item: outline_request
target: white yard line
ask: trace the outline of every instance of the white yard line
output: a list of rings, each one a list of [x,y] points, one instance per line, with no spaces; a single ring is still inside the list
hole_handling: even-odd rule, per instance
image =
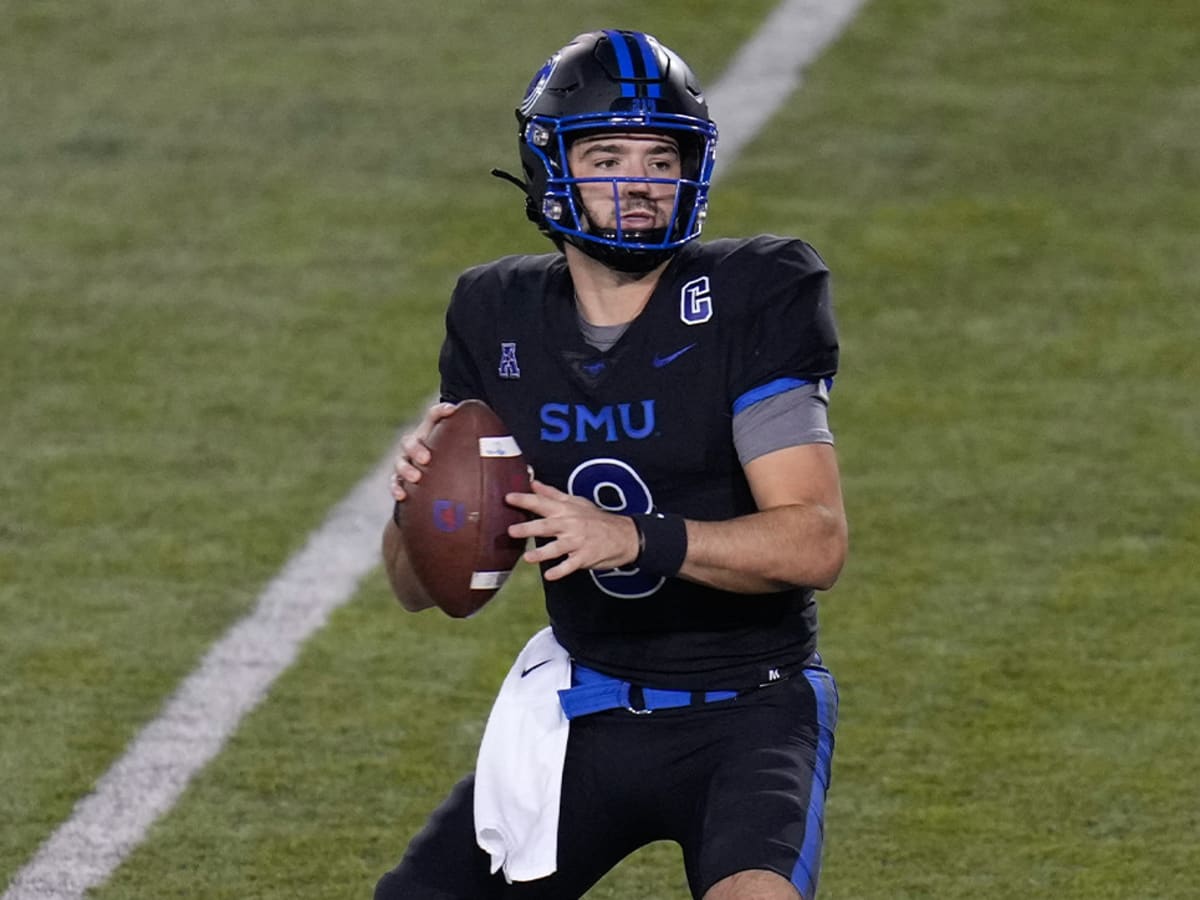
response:
[[[254,610],[226,633],[174,693],[161,713],[141,731],[124,753],[12,881],[1,900],[75,900],[105,881],[143,840],[149,827],[173,806],[194,775],[218,753],[243,719],[267,694],[275,679],[291,665],[305,641],[324,625],[331,613],[353,596],[361,580],[377,565],[379,532],[391,506],[386,487],[394,451],[388,454],[331,512],[329,516],[263,591]],[[728,71],[708,93],[711,114],[720,127],[719,172],[728,167],[798,86],[802,71],[843,29],[866,0],[783,0],[734,59]]]
[[[734,58],[718,83],[706,92],[710,116],[718,124],[719,135],[716,171],[719,176],[756,136],[800,85],[803,70],[844,30],[867,0],[785,0],[778,5]]]
[[[140,732],[124,753],[14,879],[2,900],[46,900],[50,898],[83,898],[85,890],[103,883],[144,838],[150,825],[173,806],[195,773],[218,753],[243,719],[266,695],[275,679],[292,664],[304,642],[324,625],[329,615],[353,595],[361,578],[378,563],[380,529],[391,506],[387,488],[392,457],[381,461],[331,512],[323,524],[265,588],[254,610],[230,629],[209,651],[199,666],[184,680],[160,714]]]

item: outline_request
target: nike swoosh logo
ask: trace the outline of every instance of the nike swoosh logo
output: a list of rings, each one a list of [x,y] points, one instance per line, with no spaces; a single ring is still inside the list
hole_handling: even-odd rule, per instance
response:
[[[666,356],[655,356],[653,360],[653,366],[656,368],[661,368],[668,365],[690,350],[697,346],[697,342],[692,343]]]
[[[520,677],[523,678],[536,669],[552,661],[550,659],[546,659],[523,670]]]

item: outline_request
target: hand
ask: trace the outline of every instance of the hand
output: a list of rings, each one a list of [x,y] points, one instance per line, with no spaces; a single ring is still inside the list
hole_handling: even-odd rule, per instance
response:
[[[558,563],[545,571],[544,576],[547,580],[557,580],[580,570],[611,569],[634,562],[638,553],[638,539],[635,525],[630,517],[605,511],[588,500],[565,493],[535,479],[531,485],[533,493],[508,493],[505,501],[540,517],[510,526],[509,535],[515,538],[552,538],[548,542],[525,553],[523,559],[534,564],[562,558]]]
[[[436,423],[452,414],[456,408],[455,404],[442,402],[432,405],[426,412],[422,420],[414,430],[404,435],[401,440],[401,453],[397,456],[390,482],[390,487],[393,498],[398,502],[405,500],[407,495],[404,488],[405,483],[415,483],[421,479],[421,471],[417,466],[427,466],[431,459],[431,451],[425,442]]]

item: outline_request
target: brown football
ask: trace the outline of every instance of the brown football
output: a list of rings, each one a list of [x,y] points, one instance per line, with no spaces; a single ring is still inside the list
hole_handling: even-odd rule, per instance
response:
[[[437,605],[451,617],[467,617],[478,611],[498,591],[523,553],[525,541],[509,537],[507,527],[528,518],[524,512],[504,502],[506,492],[530,492],[528,465],[514,438],[494,411],[480,400],[467,400],[434,426],[426,442],[432,451],[430,465],[421,467],[421,480],[406,487],[407,498],[400,504],[400,522],[405,548],[415,574]]]

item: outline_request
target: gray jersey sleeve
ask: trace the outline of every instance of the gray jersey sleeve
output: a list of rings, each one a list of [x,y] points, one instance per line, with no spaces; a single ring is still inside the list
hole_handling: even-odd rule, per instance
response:
[[[813,443],[835,443],[828,422],[828,393],[823,384],[806,384],[752,404],[735,415],[732,423],[734,443],[742,466],[755,458],[782,448]]]

